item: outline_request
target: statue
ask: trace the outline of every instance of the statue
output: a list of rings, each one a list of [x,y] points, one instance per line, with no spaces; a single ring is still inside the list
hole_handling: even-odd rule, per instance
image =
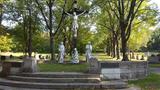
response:
[[[40,60],[39,55],[36,51],[35,56],[36,61]]]
[[[72,63],[75,64],[79,63],[78,52],[76,48],[75,47],[72,53]]]
[[[87,63],[88,61],[92,56],[91,54],[92,52],[92,47],[91,42],[88,42],[87,46],[86,44],[86,59]]]
[[[64,63],[65,50],[65,48],[63,44],[63,42],[61,42],[59,46],[59,61],[58,59],[59,63]]]
[[[72,23],[72,30],[74,34],[74,37],[77,37],[77,31],[79,26],[78,25],[78,21],[77,23],[78,17],[79,16],[85,13],[86,11],[81,12],[83,13],[77,14],[74,10],[73,14],[71,14],[67,12],[64,12],[69,16],[71,16],[73,20]]]

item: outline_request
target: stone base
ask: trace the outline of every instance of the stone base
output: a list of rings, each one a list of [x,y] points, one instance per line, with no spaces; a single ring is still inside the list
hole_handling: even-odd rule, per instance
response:
[[[99,72],[99,64],[98,60],[94,57],[93,57],[88,60],[89,66],[89,73],[93,73],[98,74]]]
[[[32,72],[30,73],[34,72],[37,72],[37,60],[36,59],[31,57],[32,58],[26,57],[23,61],[22,67],[21,68],[21,72]]]
[[[140,62],[127,61],[115,62],[111,62],[107,61],[109,62],[100,62],[101,73],[103,77],[101,78],[106,79],[125,79],[129,80],[134,79],[140,79],[145,78],[148,74],[148,62],[144,61]]]

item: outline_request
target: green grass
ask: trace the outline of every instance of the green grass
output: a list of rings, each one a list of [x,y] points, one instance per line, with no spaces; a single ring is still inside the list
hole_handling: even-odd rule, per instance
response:
[[[160,75],[158,74],[152,74],[154,73],[151,74],[147,77],[144,79],[137,80],[133,81],[129,81],[130,86],[131,85],[135,85],[138,86],[142,88],[142,90],[160,90]]]
[[[40,72],[86,72],[88,69],[88,64],[86,63],[82,64],[40,64],[38,65],[39,67]]]
[[[160,69],[160,64],[149,64],[149,67],[159,67]]]

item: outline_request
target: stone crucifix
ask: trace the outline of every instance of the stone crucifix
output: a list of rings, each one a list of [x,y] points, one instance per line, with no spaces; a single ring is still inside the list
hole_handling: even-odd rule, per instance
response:
[[[79,26],[78,23],[78,16],[79,16],[85,13],[86,11],[81,12],[83,13],[77,14],[76,10],[75,12],[74,10],[73,14],[66,12],[67,15],[71,17],[72,17],[73,21],[72,22],[72,26],[73,36],[76,37],[77,37],[77,31]]]
[[[88,13],[87,12],[86,10],[79,10],[77,7],[77,0],[75,0],[73,4],[73,7],[72,11],[66,12],[64,13],[67,15],[71,17],[72,19],[72,25],[71,29],[72,33],[72,53],[73,51],[72,55],[73,53],[72,58],[73,63],[74,61],[74,60],[77,60],[78,56],[79,55],[75,55],[78,54],[77,46],[77,34],[79,25],[78,24],[78,17],[84,14],[84,13]],[[79,61],[75,61],[76,62],[79,63]],[[76,51],[77,53],[75,53]]]

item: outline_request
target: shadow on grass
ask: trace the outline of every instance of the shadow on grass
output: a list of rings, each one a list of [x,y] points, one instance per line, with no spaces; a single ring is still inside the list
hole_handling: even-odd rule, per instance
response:
[[[149,76],[143,79],[133,81],[129,81],[130,86],[131,85],[135,85],[141,87],[142,90],[160,90],[160,75],[158,74],[151,73]]]

